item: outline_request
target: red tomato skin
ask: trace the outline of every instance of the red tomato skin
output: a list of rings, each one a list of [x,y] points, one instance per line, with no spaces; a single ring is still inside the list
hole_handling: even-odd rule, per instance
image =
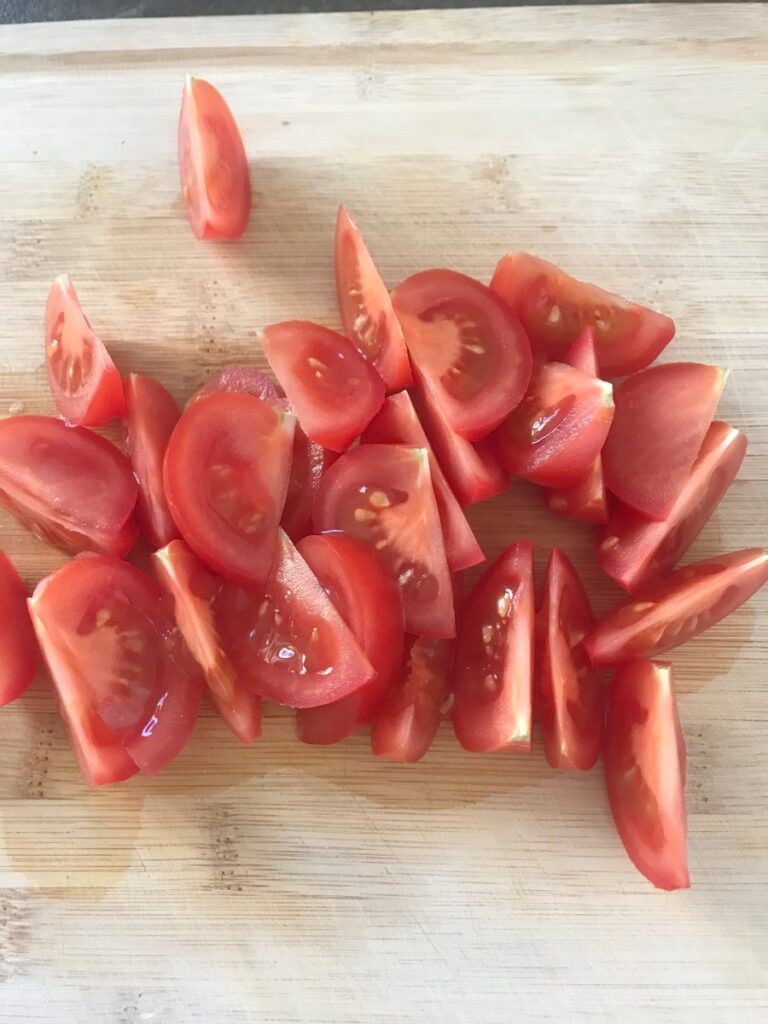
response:
[[[687,860],[687,816],[685,798],[685,772],[686,750],[675,699],[671,664],[634,659],[619,666],[609,688],[602,753],[609,801],[618,833],[633,864],[656,887],[667,891],[690,888]]]
[[[38,650],[33,627],[28,613],[26,588],[14,565],[4,552],[0,551],[0,706],[7,705],[23,694],[33,681],[38,661]]]
[[[338,304],[345,335],[377,369],[384,380],[388,391],[397,391],[412,384],[411,368],[401,326],[394,312],[390,296],[369,253],[361,233],[343,204],[338,210],[335,239],[335,272]]]
[[[215,394],[222,391],[240,393],[248,393],[265,401],[275,404],[279,402],[280,397],[273,381],[255,366],[238,364],[226,367],[208,378],[193,394],[187,402],[187,406],[210,394]]]

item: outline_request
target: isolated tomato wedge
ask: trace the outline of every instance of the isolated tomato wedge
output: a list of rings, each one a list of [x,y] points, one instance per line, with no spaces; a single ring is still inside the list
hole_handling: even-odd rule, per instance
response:
[[[708,629],[746,602],[768,579],[768,555],[764,549],[754,548],[725,554],[677,569],[668,576],[640,591],[636,600],[620,606],[612,611],[597,624],[585,640],[585,646],[594,665],[611,665],[635,656],[654,656],[679,645]]]
[[[61,711],[86,780],[94,786],[122,780],[139,770],[150,776],[174,759],[190,737],[198,714],[202,683],[176,628],[168,600],[157,583],[127,563],[109,556],[81,555],[39,584],[29,603],[31,617],[61,705]]]
[[[343,451],[359,436],[382,405],[385,395],[385,385],[379,373],[347,338],[319,325],[302,321],[290,321],[269,326],[263,331],[261,347],[308,437],[324,447],[337,452]]]
[[[670,512],[682,491],[714,416],[727,375],[717,367],[694,363],[673,363],[651,367],[624,380],[614,391],[615,413],[613,423],[603,451],[603,463],[606,485],[611,492],[626,504],[649,518],[663,520]]]
[[[107,440],[85,429],[65,426],[59,419],[39,416],[18,416],[0,420],[0,503],[45,542],[72,552],[91,550],[123,557],[137,540],[138,532],[132,518],[138,487],[128,460]]]
[[[709,428],[697,458],[685,483],[666,518],[660,521],[650,520],[617,501],[613,505],[608,523],[602,533],[597,554],[601,568],[629,592],[634,593],[668,573],[691,545],[733,482],[745,455],[747,444],[745,436],[738,430],[721,421],[715,421]]]
[[[450,578],[439,517],[429,470],[429,456],[427,450],[405,446],[372,444],[359,446],[340,457],[323,477],[317,495],[314,520],[316,531],[341,530],[372,545],[392,568],[400,586],[403,604],[405,631],[414,635],[449,639],[455,635],[455,619]]]
[[[501,464],[507,471],[546,487],[564,488],[576,485],[588,475],[606,440],[613,416],[612,386],[563,363],[546,363],[538,370],[523,401],[494,434],[494,449]]]
[[[27,690],[34,677],[38,660],[36,639],[27,608],[27,592],[16,568],[4,552],[0,550],[0,706],[11,703]]]
[[[545,756],[553,768],[587,771],[593,767],[599,756],[604,705],[602,684],[583,647],[583,640],[595,623],[587,594],[570,559],[556,546],[551,552],[545,576],[542,603],[537,618],[537,642],[535,684],[535,700],[537,715],[542,727]]]
[[[105,345],[94,332],[84,314],[74,288],[66,274],[55,279],[47,299],[45,319],[45,344],[46,364],[51,391],[59,414],[69,425],[99,426],[121,416],[124,410],[124,398],[122,381]]]
[[[329,744],[337,742],[352,732],[357,725],[370,721],[396,677],[402,661],[404,641],[402,605],[398,585],[390,567],[367,543],[337,532],[305,537],[298,545],[298,550],[355,636],[376,674],[370,683],[346,697],[324,706],[296,710],[296,729],[299,739],[310,744]]]
[[[450,571],[455,573],[484,561],[484,555],[454,493],[451,489],[432,449],[407,392],[403,391],[387,398],[380,411],[361,436],[361,443],[403,444],[427,450],[429,455],[430,472],[442,528],[447,560]]]
[[[247,585],[262,585],[270,575],[278,547],[277,532],[287,490],[296,418],[247,393],[217,392],[195,402],[185,410],[169,441],[164,462],[164,485],[169,508],[184,540],[209,567],[228,579]]]
[[[208,378],[189,399],[188,406],[199,399],[222,391],[240,393],[248,393],[267,402],[275,403],[279,402],[280,397],[272,379],[256,367],[252,365],[239,364],[226,367]]]
[[[508,547],[486,571],[472,590],[463,608],[456,644],[451,677],[454,696],[453,723],[456,736],[462,746],[473,753],[508,749],[525,752],[531,750],[532,681],[534,646],[534,603],[533,548],[529,541],[520,541]]]
[[[530,381],[532,362],[530,343],[517,317],[508,310],[485,285],[465,275],[449,270],[436,269],[417,273],[399,285],[392,294],[393,307],[402,327],[410,356],[422,375],[429,380],[435,398],[452,430],[468,440],[478,440],[490,433],[521,400]]]
[[[609,378],[633,373],[650,365],[675,335],[675,324],[669,317],[621,298],[594,285],[577,280],[552,264],[524,252],[516,252],[504,256],[497,265],[490,288],[520,319],[534,349],[543,351],[550,360],[561,360],[584,328],[588,326],[594,330],[600,374]]]
[[[412,380],[410,364],[401,326],[394,312],[390,295],[379,274],[358,228],[343,204],[338,211],[335,239],[335,272],[338,303],[345,335],[376,368],[384,380],[388,391],[394,391],[410,386]]]
[[[187,76],[184,84],[178,134],[178,155],[182,190],[187,216],[196,236],[201,239],[233,239],[239,237],[247,227],[251,206],[251,190],[248,163],[244,146],[235,118],[220,92],[207,81]]]
[[[671,664],[634,659],[618,667],[609,688],[603,747],[603,756],[608,796],[617,831],[633,864],[657,888],[669,891],[690,886],[687,862],[687,816],[685,799],[686,749],[676,705]]]

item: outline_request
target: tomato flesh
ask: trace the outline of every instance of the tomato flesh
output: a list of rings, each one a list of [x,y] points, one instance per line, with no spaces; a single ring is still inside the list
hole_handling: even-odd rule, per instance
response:
[[[27,595],[25,586],[13,564],[4,552],[0,550],[0,706],[11,703],[25,692],[33,680],[38,662],[37,643],[27,607]]]
[[[189,399],[188,405],[207,395],[214,394],[222,391],[240,393],[249,393],[260,399],[274,404],[278,402],[280,397],[273,381],[265,374],[256,367],[251,365],[232,365],[225,368],[208,378]]]

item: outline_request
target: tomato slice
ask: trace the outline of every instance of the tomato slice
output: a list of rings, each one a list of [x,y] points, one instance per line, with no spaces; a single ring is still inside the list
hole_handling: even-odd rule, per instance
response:
[[[402,661],[404,641],[402,605],[398,585],[390,567],[373,549],[361,541],[340,532],[304,537],[298,546],[298,550],[353,633],[376,673],[375,678],[366,686],[335,702],[316,708],[299,709],[296,714],[297,735],[304,742],[315,744],[331,744],[343,739],[359,724],[370,721],[396,677]]]
[[[630,858],[637,869],[658,888],[666,890],[688,888],[690,884],[687,862],[687,816],[685,799],[686,749],[676,705],[671,664],[635,659],[619,667],[609,688],[603,747],[603,757],[609,801],[618,833]]]
[[[415,274],[397,287],[392,294],[393,307],[402,325],[408,350],[421,375],[427,379],[451,429],[468,440],[479,440],[491,432],[522,399],[531,378],[532,361],[530,343],[520,323],[485,285],[465,275],[449,270],[429,270]]]
[[[463,609],[452,668],[452,685],[454,694],[453,721],[455,733],[462,747],[472,752],[482,752],[506,749],[529,752],[531,748],[531,727],[532,679],[534,644],[534,602],[533,545],[522,540],[508,547],[487,570],[472,590]]]
[[[615,503],[598,546],[598,561],[602,569],[628,591],[633,594],[667,574],[689,548],[729,488],[739,469],[746,451],[747,441],[741,432],[721,421],[715,421],[709,428],[693,468],[669,513],[663,521],[649,520],[626,506]]]
[[[370,444],[361,446],[344,454],[325,474],[319,488],[315,508],[315,526],[318,531],[341,530],[372,545],[390,565],[399,583],[403,602],[405,631],[414,635],[449,638],[455,635],[455,619],[450,579],[440,523],[429,471],[429,456],[426,450],[406,446]]]
[[[78,427],[69,428],[55,418],[38,416],[18,416],[0,420],[0,503],[44,541],[72,552],[91,550],[123,557],[134,544],[138,534],[132,515],[137,496],[138,486],[128,461],[116,447],[98,435]]]
[[[768,556],[764,549],[754,548],[726,554],[701,562],[681,567],[665,578],[640,591],[636,600],[616,608],[597,624],[584,643],[594,665],[611,665],[635,656],[653,656],[675,647],[701,633],[724,618],[748,600],[768,579]]]
[[[94,332],[84,314],[74,288],[65,274],[55,279],[47,299],[45,321],[46,364],[51,391],[59,414],[69,425],[99,426],[121,416],[124,410],[124,398],[122,381],[105,345]]]
[[[124,779],[139,770],[148,775],[157,772],[178,754],[192,733],[198,712],[202,685],[175,626],[168,603],[157,583],[126,562],[102,555],[82,555],[39,584],[28,606],[61,706],[61,710],[85,778],[94,786]]]
[[[228,105],[218,90],[205,80],[187,76],[183,90],[178,135],[178,154],[183,198],[188,219],[196,236],[201,239],[235,239],[243,233],[248,223],[251,206],[251,188],[247,157],[237,123]]]
[[[649,518],[664,520],[680,495],[714,416],[727,374],[717,367],[693,363],[673,363],[652,367],[626,379],[614,390],[615,416],[603,453],[603,462],[606,485],[611,492],[628,505]]]
[[[614,412],[610,385],[563,363],[546,363],[539,369],[524,400],[494,434],[495,450],[502,466],[509,472],[546,487],[565,488],[577,485],[588,475],[606,440]]]
[[[27,608],[27,595],[25,586],[13,564],[4,552],[0,550],[0,706],[11,703],[27,690],[34,677],[38,661],[36,639]]]
[[[545,755],[549,764],[555,768],[586,771],[592,768],[598,759],[604,706],[602,685],[597,672],[591,665],[582,642],[595,623],[586,592],[571,561],[558,547],[551,551],[545,578],[542,605],[537,617],[536,698],[537,715],[542,726]]]
[[[164,486],[171,514],[188,546],[210,567],[224,577],[248,585],[262,585],[270,575],[278,544],[277,532],[288,486],[295,418],[248,393],[218,392],[189,405],[179,421],[167,446],[164,468]]]
[[[388,390],[395,391],[409,386],[412,382],[411,369],[401,326],[394,312],[390,295],[379,274],[359,230],[343,204],[338,211],[335,240],[335,273],[339,309],[345,334],[380,373]]]
[[[579,281],[552,264],[524,252],[514,252],[503,257],[498,264],[490,287],[520,319],[534,349],[542,349],[549,359],[561,360],[584,328],[590,326],[594,332],[601,375],[611,378],[636,372],[648,366],[670,342],[675,332],[674,322],[667,316],[623,299],[592,284]]]
[[[273,381],[265,374],[256,367],[251,365],[232,365],[225,368],[208,378],[189,399],[188,406],[203,397],[223,391],[239,393],[248,393],[273,404],[278,402],[280,397]]]
[[[430,446],[407,391],[388,397],[381,410],[366,429],[361,439],[362,443],[403,444],[427,450],[433,487],[442,529],[449,570],[454,573],[482,562],[485,557],[465,516]]]
[[[126,433],[127,447],[139,487],[136,515],[143,534],[153,547],[162,547],[179,535],[167,504],[163,482],[163,460],[168,442],[180,415],[179,408],[164,386],[152,377],[130,374],[125,384],[126,412]]]

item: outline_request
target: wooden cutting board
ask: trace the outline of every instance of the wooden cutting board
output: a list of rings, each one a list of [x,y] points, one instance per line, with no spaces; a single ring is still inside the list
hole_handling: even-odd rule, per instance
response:
[[[687,4],[39,25],[0,30],[0,411],[51,412],[42,363],[42,312],[51,278],[67,271],[121,369],[156,372],[181,400],[211,371],[227,363],[262,360],[254,335],[268,321],[302,316],[337,325],[330,256],[336,203],[345,201],[359,220],[387,282],[429,265],[449,265],[486,279],[504,250],[523,247],[676,317],[679,336],[665,358],[707,360],[732,367],[720,415],[749,432],[750,450],[741,475],[692,551],[692,558],[768,541],[768,8]],[[363,735],[329,750],[297,744],[288,717],[270,708],[262,741],[241,749],[215,718],[205,715],[189,748],[160,778],[93,793],[83,787],[45,680],[0,716],[0,1015],[3,1023],[506,1024],[519,1021],[756,1022],[768,1019],[768,803],[766,594],[673,656],[689,753],[691,892],[657,893],[632,869],[613,831],[599,769],[582,778],[551,772],[540,755],[472,757],[460,751],[447,728],[422,765],[402,767],[376,762]],[[254,211],[246,237],[229,246],[197,243],[184,220],[177,177],[175,131],[182,76],[188,71],[213,79],[236,111],[253,163]],[[552,543],[565,545],[605,609],[617,596],[594,566],[592,533],[544,514],[533,490],[522,486],[471,514],[490,557],[515,537],[535,538],[539,570]],[[2,513],[0,539],[31,585],[64,560]]]

